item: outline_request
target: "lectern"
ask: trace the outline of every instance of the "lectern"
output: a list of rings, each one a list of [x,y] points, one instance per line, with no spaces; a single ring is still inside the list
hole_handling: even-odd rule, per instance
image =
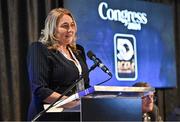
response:
[[[58,121],[110,121],[141,121],[142,119],[142,114],[141,107],[142,103],[141,101],[141,97],[155,91],[155,89],[150,87],[127,87],[107,86],[94,86],[90,88],[75,94],[68,98],[67,100],[59,102],[59,106],[66,103],[76,99],[81,99],[81,104],[79,108],[80,109],[63,110],[65,111],[59,112],[53,112],[55,111],[48,112],[39,119],[39,120]]]

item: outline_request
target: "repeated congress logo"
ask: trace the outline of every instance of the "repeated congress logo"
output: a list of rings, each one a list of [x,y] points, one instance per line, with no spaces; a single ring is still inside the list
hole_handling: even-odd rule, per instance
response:
[[[136,39],[134,35],[128,34],[124,34],[116,33],[114,36],[114,49],[115,67],[115,72],[117,80],[124,81],[133,81],[137,79],[138,75],[137,57],[136,48]]]

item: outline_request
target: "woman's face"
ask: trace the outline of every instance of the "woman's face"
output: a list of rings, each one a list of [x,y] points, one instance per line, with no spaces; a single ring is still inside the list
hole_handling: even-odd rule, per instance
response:
[[[144,96],[142,99],[142,109],[143,113],[150,112],[153,110],[154,100],[154,94],[149,94],[151,95]]]
[[[58,40],[60,45],[66,45],[71,44],[75,36],[76,30],[76,26],[73,20],[70,16],[65,14],[64,16],[63,14],[63,17],[59,19],[58,24],[57,22],[57,27],[55,31],[55,36],[57,40]]]

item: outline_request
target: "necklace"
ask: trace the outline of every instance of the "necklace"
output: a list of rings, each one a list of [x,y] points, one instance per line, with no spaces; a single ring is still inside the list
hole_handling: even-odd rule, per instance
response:
[[[59,48],[58,50],[65,56],[63,57],[65,57],[69,60],[73,61],[76,66],[78,69],[80,76],[82,72],[82,70],[81,65],[80,64],[76,57],[73,53],[71,49],[72,48],[67,48],[67,51],[63,51],[63,50]]]
[[[58,50],[68,59],[70,59],[68,48],[67,51],[63,51],[65,50],[59,48]]]

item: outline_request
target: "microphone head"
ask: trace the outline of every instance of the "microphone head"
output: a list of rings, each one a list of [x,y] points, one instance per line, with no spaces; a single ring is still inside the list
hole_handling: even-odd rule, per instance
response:
[[[96,57],[94,53],[92,51],[88,51],[87,54],[88,57],[92,60],[93,60],[93,57]]]

